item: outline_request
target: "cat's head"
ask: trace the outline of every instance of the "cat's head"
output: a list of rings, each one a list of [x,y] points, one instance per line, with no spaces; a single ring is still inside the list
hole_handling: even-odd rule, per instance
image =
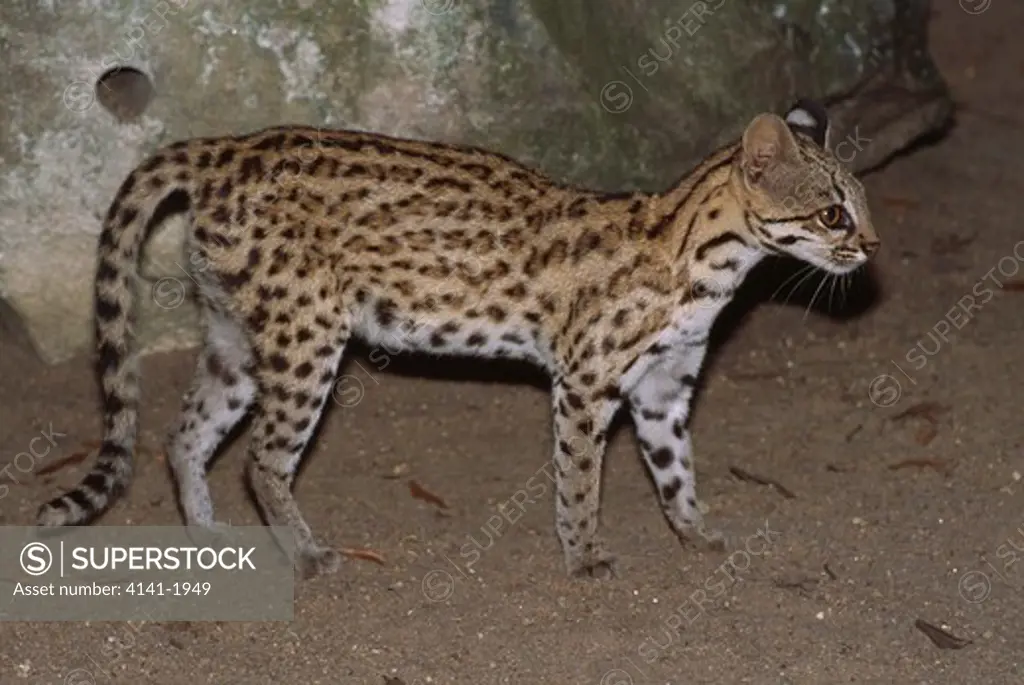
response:
[[[849,273],[865,264],[878,249],[880,242],[872,224],[863,186],[832,152],[830,121],[824,108],[816,102],[801,100],[783,118],[769,113],[756,116],[744,131],[734,182],[740,186],[754,237],[770,252],[784,253],[835,274]]]

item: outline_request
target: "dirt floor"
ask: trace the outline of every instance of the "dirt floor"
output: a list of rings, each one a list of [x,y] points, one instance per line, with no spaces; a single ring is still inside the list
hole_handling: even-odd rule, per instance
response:
[[[1024,425],[1018,413],[1016,378],[1024,378],[1024,293],[1006,284],[1024,280],[1020,201],[1024,147],[1024,45],[1010,27],[1024,25],[1024,5],[996,0],[974,17],[952,3],[937,3],[933,51],[961,106],[958,125],[943,141],[900,158],[866,180],[883,246],[874,271],[877,295],[859,314],[839,316],[842,298],[823,287],[814,310],[806,306],[819,282],[739,312],[722,332],[692,422],[702,496],[715,523],[739,538],[763,533],[729,555],[680,547],[660,514],[627,420],[611,444],[604,490],[603,529],[619,559],[618,578],[604,582],[567,581],[553,528],[552,492],[543,471],[551,449],[547,389],[535,373],[520,383],[438,373],[426,378],[398,372],[402,359],[382,371],[362,353],[343,367],[364,394],[329,413],[295,491],[312,525],[331,545],[377,549],[387,563],[352,560],[335,576],[297,585],[293,623],[0,623],[0,683],[286,683],[290,684],[579,683],[614,685],[669,683],[1024,683],[1024,565],[1017,567],[1014,549],[1024,550]],[[85,360],[47,369],[9,337],[0,343],[0,461],[11,458],[47,425],[64,434],[47,460],[57,461],[97,437],[100,424],[94,379]],[[153,455],[191,374],[193,352],[151,357],[144,365],[142,441]],[[176,525],[180,522],[164,463],[141,457],[134,486],[102,523]],[[260,523],[240,480],[245,440],[237,440],[210,474],[219,517],[239,525]],[[0,522],[27,525],[39,503],[83,474],[80,465],[11,489],[0,502]],[[494,533],[486,533],[500,506],[529,486],[534,495]],[[451,503],[447,511],[409,495],[410,477]],[[966,641],[939,648],[917,624],[919,619]],[[759,287],[762,302],[788,272],[769,269]],[[738,478],[733,468],[776,480],[781,490]],[[485,548],[474,565],[460,551],[471,536]],[[864,286],[846,302],[864,300]]]

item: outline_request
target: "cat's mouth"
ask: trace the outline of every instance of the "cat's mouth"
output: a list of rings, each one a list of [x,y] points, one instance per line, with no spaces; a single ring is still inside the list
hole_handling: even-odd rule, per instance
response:
[[[833,274],[843,275],[850,273],[860,268],[866,264],[868,260],[868,256],[862,252],[856,253],[831,254],[824,264],[819,265]]]

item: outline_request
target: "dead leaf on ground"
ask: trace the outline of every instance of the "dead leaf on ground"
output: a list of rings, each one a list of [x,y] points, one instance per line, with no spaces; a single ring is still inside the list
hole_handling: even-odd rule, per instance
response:
[[[916,628],[925,634],[931,641],[936,646],[941,649],[960,649],[972,643],[972,641],[957,637],[940,628],[926,622],[921,619],[916,619],[914,624]]]
[[[753,474],[735,466],[730,466],[729,471],[736,477],[742,480],[761,485],[772,487],[784,497],[788,499],[793,499],[797,497],[787,488],[776,481],[760,476]]]
[[[102,442],[97,440],[82,442],[83,451],[75,452],[51,464],[46,465],[37,470],[34,475],[38,477],[52,474],[71,466],[77,465],[84,461],[91,453],[99,450],[102,446]],[[136,448],[137,455],[142,459],[148,459],[150,455],[147,449],[141,448]],[[156,454],[153,458],[159,463],[163,463],[166,459],[165,455],[161,452]]]
[[[343,548],[339,550],[342,555],[361,560],[372,561],[383,566],[386,564],[384,557],[379,553],[373,550],[361,548]]]
[[[949,475],[952,469],[952,463],[949,461],[925,458],[909,458],[888,466],[888,469],[893,471],[908,468],[930,468],[943,475]]]
[[[447,503],[440,497],[430,492],[417,483],[415,480],[410,480],[409,485],[410,493],[414,498],[422,500],[435,505],[443,509],[449,508]]]
[[[823,564],[823,569],[824,571],[832,581],[838,580],[838,576],[832,571],[827,562]]]
[[[933,422],[937,422],[939,416],[949,411],[952,407],[933,401],[927,401],[916,404],[890,418],[894,422],[899,422],[909,418],[923,418]]]
[[[917,418],[926,421],[926,425],[920,427],[915,435],[915,441],[920,445],[925,446],[931,443],[938,434],[939,417],[950,410],[950,406],[941,404],[937,402],[923,402],[912,406],[890,418],[892,422],[897,423],[913,418]]]
[[[395,677],[383,676],[384,680],[384,685],[405,685],[405,683],[402,679]]]
[[[37,477],[51,474],[70,466],[76,465],[84,461],[87,457],[89,453],[84,451],[73,453],[51,464],[44,466],[34,473]]]

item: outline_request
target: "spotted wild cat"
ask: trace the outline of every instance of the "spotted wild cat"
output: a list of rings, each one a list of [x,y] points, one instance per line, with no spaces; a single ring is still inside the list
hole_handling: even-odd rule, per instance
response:
[[[298,566],[308,574],[334,572],[341,562],[338,553],[317,543],[291,492],[294,473],[331,391],[344,347],[351,337],[432,354],[520,358],[544,367],[552,379],[556,526],[569,572],[577,576],[611,564],[598,535],[599,484],[607,429],[616,411],[627,403],[666,517],[680,537],[718,542],[721,534],[706,526],[696,501],[694,459],[688,427],[689,407],[713,322],[755,263],[768,253],[789,254],[833,274],[848,274],[863,265],[879,247],[862,186],[830,153],[828,116],[817,103],[801,101],[787,115],[761,114],[750,122],[739,140],[718,150],[665,192],[604,193],[563,185],[504,156],[469,147],[397,139],[368,133],[282,126],[242,136],[183,141],[158,150],[127,177],[110,207],[101,232],[95,290],[98,361],[104,395],[105,436],[96,465],[77,489],[42,506],[37,521],[46,527],[86,523],[105,510],[131,479],[137,428],[138,376],[131,329],[140,249],[159,209],[190,212],[187,248],[194,258],[207,339],[167,451],[189,525],[216,526],[205,473],[208,460],[221,440],[251,408],[254,414],[248,471],[258,503],[271,524],[289,526],[298,538]]]

